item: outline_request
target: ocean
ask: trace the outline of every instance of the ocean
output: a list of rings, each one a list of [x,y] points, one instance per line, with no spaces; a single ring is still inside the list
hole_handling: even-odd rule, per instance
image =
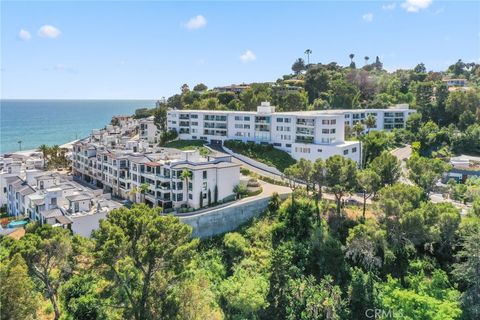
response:
[[[61,145],[68,142],[85,137],[90,133],[92,129],[102,128],[110,122],[112,115],[132,115],[136,109],[146,107],[150,108],[155,106],[155,100],[0,100],[0,154],[22,150],[34,149],[43,144],[51,146],[56,144]]]

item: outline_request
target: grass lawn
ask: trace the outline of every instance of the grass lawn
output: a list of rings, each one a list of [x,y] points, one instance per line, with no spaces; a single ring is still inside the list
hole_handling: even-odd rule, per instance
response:
[[[294,159],[286,152],[275,148],[271,145],[263,145],[250,143],[246,143],[230,140],[224,143],[226,147],[232,150],[233,152],[244,155],[267,165],[275,167],[282,172],[291,165],[296,163],[295,159]]]
[[[204,146],[206,142],[201,140],[175,140],[165,144],[164,147],[173,148],[175,148],[181,150],[189,150],[198,149]]]

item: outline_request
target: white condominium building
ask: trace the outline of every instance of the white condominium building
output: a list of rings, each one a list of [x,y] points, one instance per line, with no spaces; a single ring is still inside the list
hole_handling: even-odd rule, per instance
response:
[[[298,159],[303,158],[313,160],[320,158],[325,159],[338,154],[360,162],[360,146],[358,141],[345,141],[345,127],[354,125],[358,122],[362,122],[371,115],[377,120],[375,126],[366,130],[390,130],[396,128],[404,128],[407,117],[415,111],[408,109],[408,105],[399,105],[393,108],[383,109],[357,109],[288,112],[275,112],[275,107],[264,101],[255,111],[223,111],[201,110],[169,110],[167,116],[167,125],[168,129],[177,131],[180,139],[198,139],[220,144],[227,140],[235,140],[265,144],[271,144],[275,147],[291,154],[293,158]]]
[[[76,177],[118,197],[131,200],[137,203],[145,203],[151,206],[160,206],[165,209],[187,207],[197,209],[215,202],[224,200],[234,195],[233,189],[239,183],[240,165],[232,162],[230,156],[214,157],[210,156],[202,157],[198,151],[180,151],[175,149],[163,148],[157,152],[138,153],[132,150],[110,149],[84,141],[78,141],[73,148],[73,172]],[[190,175],[187,179],[181,175],[186,170]],[[145,184],[147,189],[142,189]]]

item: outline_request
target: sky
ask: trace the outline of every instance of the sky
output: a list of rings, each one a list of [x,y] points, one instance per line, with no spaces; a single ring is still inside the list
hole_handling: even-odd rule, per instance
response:
[[[290,72],[292,63],[299,57],[306,59],[304,51],[311,48],[310,62],[349,64],[349,54],[354,52],[357,65],[363,65],[365,55],[372,61],[379,56],[386,69],[411,68],[420,62],[424,62],[428,70],[443,70],[458,59],[480,63],[480,1],[465,1],[403,0],[399,1],[287,2],[235,2],[227,1],[205,2],[165,2],[87,1],[81,2],[1,1],[1,99],[157,99],[178,93],[183,82],[192,86],[201,82],[210,87],[239,83],[273,81]]]

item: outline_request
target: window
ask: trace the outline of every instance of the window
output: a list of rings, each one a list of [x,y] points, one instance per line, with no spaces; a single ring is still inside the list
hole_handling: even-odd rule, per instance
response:
[[[345,114],[345,119],[349,119],[350,118],[350,114]]]
[[[291,123],[291,118],[284,118],[284,122],[287,123]]]
[[[203,182],[202,186],[202,190],[207,190],[207,182]]]
[[[327,129],[322,129],[322,134],[328,134],[329,132],[329,130]]]
[[[204,199],[208,198],[207,197],[207,193],[202,193],[203,200]]]
[[[317,152],[322,153],[323,150],[321,149],[317,149]]]
[[[276,122],[282,122],[285,120],[282,118],[276,118]]]
[[[237,121],[241,121],[242,119],[243,118],[239,116],[235,116],[235,120]]]
[[[336,133],[336,129],[330,129],[330,134],[335,134]]]
[[[273,145],[277,147],[281,147],[283,145],[280,143],[273,143]]]
[[[193,198],[193,196],[190,192],[189,195],[188,195],[190,200],[194,199]]]
[[[51,205],[57,205],[57,198],[51,198]]]
[[[352,153],[356,153],[357,152],[357,148],[355,147],[352,148]]]
[[[245,116],[244,119],[244,121],[250,121],[250,116]]]
[[[181,193],[177,194],[177,201],[183,201],[183,195],[184,194]]]
[[[286,144],[286,147],[290,148],[291,146],[291,144]]]
[[[349,151],[348,153],[348,149],[344,150],[343,153],[344,155],[348,155]]]
[[[310,148],[298,147],[296,147],[295,150],[296,152],[305,153],[310,153]]]
[[[207,179],[207,172],[205,169],[202,174],[203,174],[203,179]]]
[[[198,115],[197,114],[193,114],[189,116],[191,117],[189,118],[194,119],[198,119]]]

